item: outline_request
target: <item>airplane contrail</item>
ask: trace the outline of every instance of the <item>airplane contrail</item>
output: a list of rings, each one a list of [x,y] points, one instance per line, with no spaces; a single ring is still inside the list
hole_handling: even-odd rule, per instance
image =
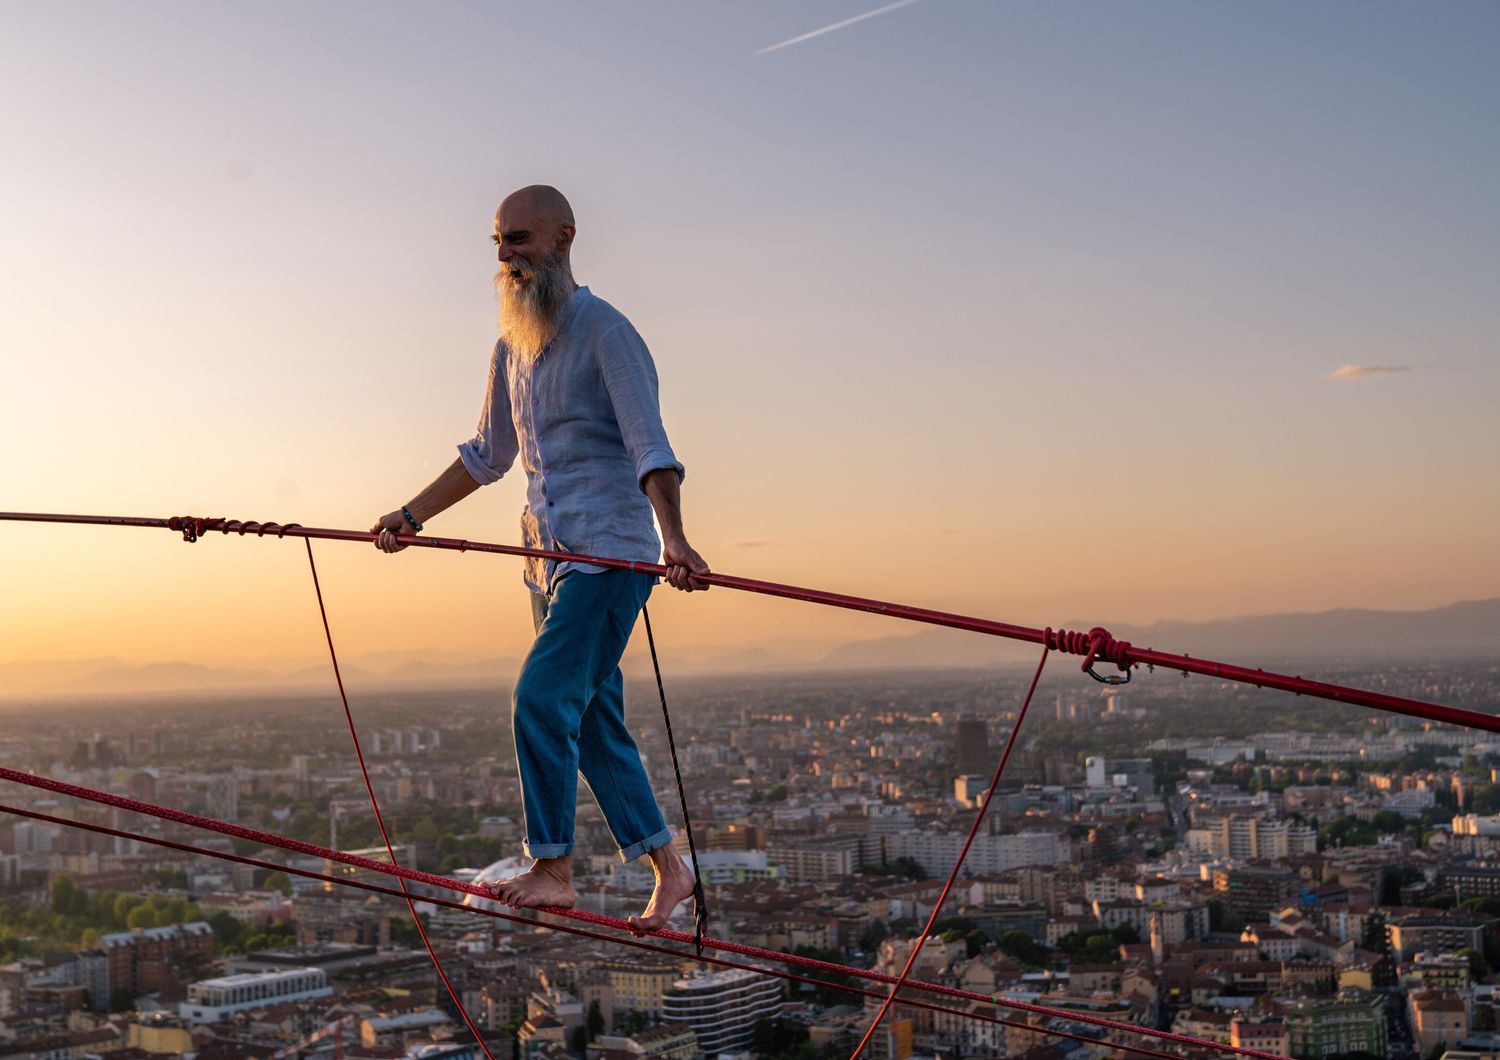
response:
[[[757,56],[798,44],[823,35],[836,31],[854,24],[921,1],[921,0],[897,0],[897,1],[847,19],[823,27],[755,51],[752,55]]]

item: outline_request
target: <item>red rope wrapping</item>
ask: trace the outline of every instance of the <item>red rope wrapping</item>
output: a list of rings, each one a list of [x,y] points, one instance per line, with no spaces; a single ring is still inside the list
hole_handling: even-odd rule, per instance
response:
[[[1046,627],[1043,632],[1043,643],[1050,649],[1065,653],[1087,656],[1079,669],[1084,672],[1089,671],[1097,659],[1114,663],[1122,670],[1128,670],[1131,664],[1131,644],[1127,641],[1116,641],[1104,627],[1095,626],[1087,633],[1073,632]]]
[[[1100,643],[1101,656],[1117,664],[1155,666],[1382,710],[1500,734],[1500,716],[1289,675],[1139,647],[1109,639]],[[858,611],[1064,649],[1049,640],[1049,631],[970,616],[727,574],[697,575],[709,585]],[[297,524],[253,524],[231,520],[176,517],[170,520],[136,517],[0,512],[0,521],[12,521],[193,530],[194,535],[214,529],[227,534],[248,527],[277,528],[277,536],[371,543],[378,536],[370,532],[304,527]],[[604,567],[665,576],[663,565],[451,538],[403,535],[397,539],[406,546],[581,562]]]
[[[208,531],[218,530],[225,534],[233,532],[243,536],[247,533],[253,533],[259,538],[271,533],[279,539],[285,537],[287,533],[302,528],[298,523],[279,524],[273,523],[245,522],[220,518],[203,518],[185,516],[170,518],[164,522],[167,528],[181,532],[185,542],[194,543]]]
[[[404,897],[400,890],[364,881],[348,879],[237,854],[223,852],[92,823],[67,819],[0,803],[1,812],[134,841],[143,842],[209,858],[230,861],[272,871],[278,871],[341,886],[356,888],[397,898]],[[886,996],[876,991],[840,982],[814,978],[782,970],[684,951],[655,944],[632,936],[618,937],[563,923],[547,923],[546,927],[597,941],[621,944],[678,958],[733,968],[877,999]],[[956,1009],[905,996],[899,1004],[1096,1045],[1097,1039],[1055,1028],[1044,1027],[972,1011]],[[536,927],[539,922],[532,918],[425,894],[421,901],[447,908]],[[1181,1056],[1139,1045],[1112,1043],[1114,1047],[1126,1052],[1170,1060],[1181,1060]]]
[[[93,802],[356,867],[385,876],[399,877],[443,890],[467,894],[494,901],[487,888],[423,871],[381,862],[242,825],[211,818],[0,766],[0,779]],[[1145,1028],[1107,1018],[975,992],[920,980],[905,981],[906,988],[1104,1028],[1264,1060],[1288,1060],[1276,1054],[1241,1047],[1227,1046],[1171,1032]],[[889,985],[898,984],[897,976],[705,936],[704,948]],[[625,920],[580,910],[548,908],[541,911],[557,917],[629,933],[630,927]],[[666,928],[649,933],[658,938],[690,945],[695,941],[692,935]]]
[[[316,597],[339,694],[348,728],[371,806],[383,841],[392,865],[396,864],[396,856],[372,785],[343,683],[311,546],[311,539],[304,539]],[[425,949],[442,983],[466,1026],[488,1059],[495,1059],[479,1030],[468,1013],[459,994],[451,982],[428,936],[409,893],[406,880],[399,879],[401,891]]]
[[[882,1004],[876,1016],[851,1056],[850,1060],[857,1060],[876,1031],[906,980],[938,918],[987,812],[1004,771],[1049,655],[1050,647],[1044,647],[1040,660],[1015,721],[1008,735],[1000,760],[961,850],[922,931],[916,940],[901,972]]]

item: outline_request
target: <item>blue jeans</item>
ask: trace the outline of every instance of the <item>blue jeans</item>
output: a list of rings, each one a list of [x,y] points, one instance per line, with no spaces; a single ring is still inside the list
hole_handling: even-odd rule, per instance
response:
[[[536,638],[522,666],[513,694],[513,728],[523,799],[526,855],[535,858],[559,857],[572,853],[578,777],[581,773],[597,802],[625,861],[671,842],[671,835],[660,812],[635,743],[624,724],[623,679],[619,664],[637,617],[654,584],[654,577],[622,569],[595,573],[569,571],[554,582],[550,595],[531,594]]]

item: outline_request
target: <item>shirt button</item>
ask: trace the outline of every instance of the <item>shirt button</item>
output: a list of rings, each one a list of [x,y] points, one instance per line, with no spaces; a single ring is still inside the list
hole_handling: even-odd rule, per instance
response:
[[[554,507],[554,502],[549,500],[548,502],[548,506],[549,508]]]

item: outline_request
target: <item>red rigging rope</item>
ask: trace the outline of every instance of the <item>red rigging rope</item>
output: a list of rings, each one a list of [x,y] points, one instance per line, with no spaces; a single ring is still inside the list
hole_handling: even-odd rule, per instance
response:
[[[372,785],[342,679],[310,540],[304,539],[313,584],[344,715],[373,813],[392,866],[398,862]],[[406,880],[398,877],[400,888],[423,945],[442,983],[463,1021],[488,1060],[495,1060],[481,1033],[468,1013],[459,994],[455,989],[430,941],[410,895]]]
[[[1202,675],[1493,732],[1500,732],[1500,718],[1489,714],[1231,664],[1143,648],[1115,639],[1101,626],[1084,633],[1020,626],[981,618],[725,574],[696,575],[709,585],[871,613],[1042,645],[1056,651],[1086,656],[1081,669],[1091,672],[1095,662],[1110,662],[1128,673],[1131,666],[1146,665]],[[191,542],[211,531],[369,543],[377,536],[368,532],[303,527],[299,525],[181,517],[168,519],[0,512],[0,521],[10,521],[164,528],[182,533]],[[664,576],[667,568],[656,564],[439,537],[401,536],[398,540],[407,546],[571,561]]]
[[[0,779],[203,829],[437,888],[494,901],[485,887],[374,860],[263,831],[19,771],[0,766]],[[1138,1026],[1108,1018],[917,980],[906,980],[904,988],[1042,1016],[1260,1060],[1289,1060],[1281,1055]],[[135,833],[89,822],[70,820],[23,808],[0,805],[0,811],[216,858],[403,898],[399,889]],[[421,901],[534,926],[542,926],[598,940],[634,946],[693,960],[692,953],[662,947],[631,936],[627,921],[568,908],[536,910],[566,920],[610,928],[626,934],[610,935],[563,923],[540,923],[530,917],[466,905],[459,901],[423,894]],[[705,936],[702,943],[707,949],[895,986],[900,980],[895,976]],[[940,1011],[1059,1037],[1098,1042],[1062,1030],[950,1009],[904,996],[897,1003]],[[702,961],[877,997],[884,995],[834,982],[808,979],[776,969],[742,964],[704,954]],[[668,929],[648,933],[661,939],[692,945],[695,936]],[[1173,1055],[1138,1046],[1115,1044],[1114,1048],[1160,1057]]]
[[[960,852],[921,932],[913,944],[904,966],[865,1034],[851,1055],[850,1060],[858,1060],[878,1028],[907,978],[942,911],[943,907],[985,817],[1002,776],[1050,653],[1050,647],[1044,647],[1034,675],[1008,736],[999,762]]]
[[[421,895],[421,900],[430,904],[534,927],[539,926],[598,941],[625,945],[689,961],[742,970],[875,999],[884,997],[879,992],[849,984],[707,955],[695,956],[685,951],[648,942],[640,938],[609,935],[564,923],[546,922],[496,909],[472,906],[439,896]],[[371,882],[336,876],[247,856],[205,848],[89,822],[71,820],[28,809],[0,804],[0,812],[129,840],[143,842],[201,856],[230,861],[272,871],[278,871],[334,885],[354,888],[398,898],[404,897],[403,891]],[[1007,1019],[971,1009],[964,1011],[903,995],[899,1004],[1094,1045],[1099,1044],[1099,1039],[1057,1028]],[[1168,1060],[1181,1060],[1180,1055],[1138,1045],[1110,1043],[1116,1050]],[[1197,1044],[1217,1050],[1217,1043],[1198,1039]]]
[[[134,799],[0,766],[0,780],[123,810],[285,850],[429,886],[493,901],[488,888],[400,865],[394,865],[264,831]],[[1163,1030],[1154,1030],[1094,1015],[1001,997],[909,978],[904,987],[933,994],[1061,1020],[1188,1045],[1264,1060],[1287,1060],[1277,1054],[1209,1042]],[[705,936],[702,943],[705,949],[785,964],[831,975],[849,976],[895,987],[897,976],[796,955]],[[576,909],[537,910],[559,918],[630,934],[630,925],[620,919]],[[693,945],[693,936],[665,927],[647,934],[671,942]],[[436,901],[425,896],[422,901]]]

